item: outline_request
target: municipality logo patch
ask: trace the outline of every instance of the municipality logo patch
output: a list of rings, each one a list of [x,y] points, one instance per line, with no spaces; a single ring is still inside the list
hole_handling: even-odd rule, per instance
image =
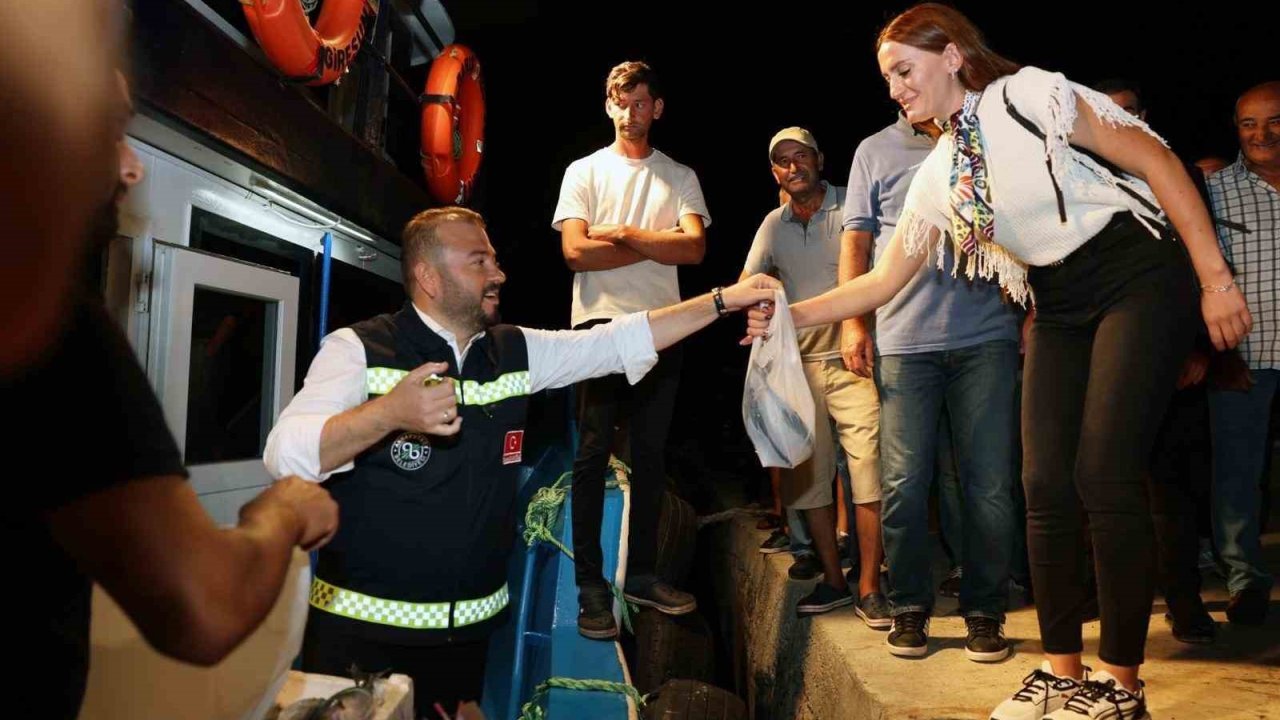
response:
[[[432,449],[426,436],[413,433],[405,433],[398,437],[392,444],[390,448],[390,455],[396,466],[405,471],[415,471],[421,469],[427,462],[431,454]]]

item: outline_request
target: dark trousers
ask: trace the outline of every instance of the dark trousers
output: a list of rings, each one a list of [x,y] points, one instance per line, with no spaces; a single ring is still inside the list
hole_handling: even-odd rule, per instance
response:
[[[434,718],[439,716],[434,707],[437,703],[452,716],[460,701],[479,701],[483,689],[488,640],[433,646],[418,646],[387,644],[349,635],[309,621],[306,628],[301,656],[301,669],[305,672],[350,677],[353,663],[366,673],[387,670],[408,676],[413,679],[415,718]],[[311,609],[313,614],[322,611]]]
[[[1028,275],[1038,306],[1026,357],[1023,400],[1024,484],[1027,501],[1027,532],[1032,577],[1044,650],[1055,655],[1081,652],[1081,613],[1086,591],[1082,521],[1087,514],[1096,567],[1102,634],[1099,657],[1119,667],[1141,664],[1154,589],[1155,551],[1147,491],[1148,465],[1159,425],[1199,322],[1194,281],[1182,245],[1153,237],[1129,215],[1122,214],[1059,265],[1032,268]]]
[[[624,375],[611,375],[579,383],[575,388],[579,407],[579,449],[573,466],[572,503],[573,537],[576,577],[579,588],[604,589],[603,563],[600,539],[602,521],[605,475],[610,454],[614,450],[615,426],[627,427],[630,451],[631,480],[627,578],[630,586],[644,585],[655,579],[658,518],[666,482],[665,448],[679,382],[682,355],[679,346],[662,351],[656,366],[636,385],[630,385]]]

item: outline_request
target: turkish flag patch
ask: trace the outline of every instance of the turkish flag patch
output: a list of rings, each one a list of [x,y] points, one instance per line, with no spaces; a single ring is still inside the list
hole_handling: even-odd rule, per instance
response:
[[[503,445],[503,451],[502,462],[504,465],[518,463],[522,461],[523,430],[514,430],[506,433]]]

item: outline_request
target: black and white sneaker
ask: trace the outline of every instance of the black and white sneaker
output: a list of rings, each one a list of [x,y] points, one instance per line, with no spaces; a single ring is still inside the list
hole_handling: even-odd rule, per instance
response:
[[[791,579],[803,582],[823,577],[824,574],[820,563],[814,554],[810,553],[803,553],[795,556],[792,566],[789,569],[788,574]]]
[[[1068,702],[1081,687],[1082,682],[1069,677],[1060,677],[1053,674],[1048,661],[1044,661],[1039,669],[1035,670],[1024,678],[1023,687],[994,709],[990,716],[990,720],[1039,720],[1060,709]],[[1089,677],[1086,667],[1085,678]]]
[[[848,588],[837,589],[823,582],[817,584],[812,592],[799,600],[796,607],[797,617],[805,617],[825,613],[838,608],[853,604],[854,598]]]
[[[971,616],[965,618],[967,633],[965,644],[965,653],[968,659],[977,662],[995,662],[1005,659],[1009,654],[1009,645],[1003,634],[1003,625],[999,620],[982,616]]]
[[[1144,690],[1140,687],[1137,693],[1130,692],[1118,683],[1114,677],[1105,671],[1098,671],[1082,684],[1079,690],[1072,695],[1060,709],[1044,716],[1044,720],[1152,720],[1146,708]]]
[[[906,612],[893,616],[892,621],[892,627],[886,639],[886,644],[890,653],[896,656],[905,657],[921,657],[927,654],[928,630],[930,619],[927,612]]]

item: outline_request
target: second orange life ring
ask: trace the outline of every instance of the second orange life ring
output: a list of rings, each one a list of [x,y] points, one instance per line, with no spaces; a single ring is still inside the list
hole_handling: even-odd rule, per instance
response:
[[[286,78],[310,85],[325,85],[339,80],[371,31],[378,11],[377,0],[325,0],[314,29],[299,0],[240,0],[250,28],[270,61]]]
[[[445,47],[432,63],[421,102],[421,161],[431,195],[442,204],[464,204],[469,200],[474,180],[482,160],[485,109],[479,62],[472,51],[464,46],[453,44]]]

